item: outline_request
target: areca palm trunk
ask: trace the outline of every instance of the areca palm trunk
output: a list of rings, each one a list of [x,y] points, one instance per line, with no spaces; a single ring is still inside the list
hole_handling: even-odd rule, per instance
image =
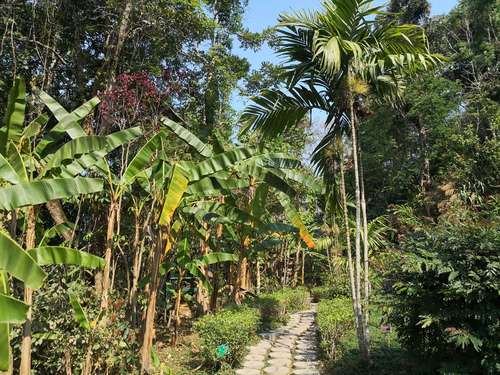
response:
[[[369,298],[370,294],[369,271],[369,242],[368,233],[367,212],[365,195],[364,176],[364,171],[363,167],[362,158],[361,146],[358,144],[360,177],[361,197],[361,203],[363,226],[363,240],[364,278],[363,282],[364,284],[364,298],[363,302],[364,306],[364,331],[366,340],[369,345]]]
[[[347,201],[345,184],[344,161],[344,151],[342,146],[341,160],[340,163],[340,190],[343,208],[344,218],[344,226],[345,230],[348,264],[349,274],[351,289],[351,293],[353,304],[353,309],[355,320],[356,331],[357,331],[359,337],[359,332],[361,324],[360,316],[360,312],[358,309],[359,304],[357,298],[356,286],[355,282],[351,243]]]
[[[21,359],[19,373],[21,375],[31,375],[31,354],[32,338],[31,334],[32,318],[32,309],[31,307],[33,299],[33,290],[29,288],[24,288],[24,301],[29,307],[25,323],[24,322],[23,328],[21,350]],[[36,208],[32,206],[28,208],[27,217],[27,225],[25,247],[28,250],[35,247],[36,235]]]
[[[351,73],[349,68],[347,91],[347,96],[351,126],[351,133],[353,153],[353,162],[355,178],[356,219],[355,238],[355,278],[356,294],[357,310],[362,312],[361,299],[361,232],[362,228],[361,213],[361,187],[358,154],[357,126],[354,108],[354,99],[351,87]],[[369,360],[369,352],[367,336],[363,317],[361,316],[360,326],[358,329],[358,342],[362,355],[365,360]]]

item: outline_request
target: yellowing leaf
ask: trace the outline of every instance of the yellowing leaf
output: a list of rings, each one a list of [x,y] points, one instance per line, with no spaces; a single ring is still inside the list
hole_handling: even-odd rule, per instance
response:
[[[173,215],[175,211],[181,202],[184,194],[187,190],[189,181],[185,173],[182,168],[178,165],[174,165],[170,182],[163,206],[159,221],[159,225],[169,225],[171,221]]]

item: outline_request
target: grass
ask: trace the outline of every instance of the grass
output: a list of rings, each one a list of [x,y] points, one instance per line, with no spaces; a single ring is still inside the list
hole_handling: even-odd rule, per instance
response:
[[[357,375],[361,374],[392,375],[423,375],[429,373],[422,369],[422,364],[414,361],[400,345],[395,332],[384,333],[381,328],[382,316],[381,310],[375,307],[371,312],[370,327],[371,352],[372,364],[367,364],[362,358],[358,346],[356,336],[354,329],[341,341],[342,349],[342,354],[339,359],[330,362],[326,364],[326,374],[331,375]]]

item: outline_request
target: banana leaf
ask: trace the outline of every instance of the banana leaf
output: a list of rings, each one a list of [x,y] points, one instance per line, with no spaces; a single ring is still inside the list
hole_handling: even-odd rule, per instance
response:
[[[20,177],[16,172],[8,160],[5,159],[3,155],[0,154],[0,179],[1,179],[12,184],[18,184],[22,181]]]
[[[69,301],[72,307],[73,311],[73,316],[75,320],[79,325],[82,328],[87,331],[90,331],[91,327],[90,323],[78,299],[76,295],[72,293],[68,293],[69,297]]]
[[[38,289],[42,285],[47,275],[30,255],[21,248],[7,233],[0,231],[0,269],[6,272],[24,283],[27,288]]]
[[[51,200],[66,198],[81,194],[89,194],[99,192],[103,190],[103,184],[102,180],[91,178],[78,177],[73,179],[56,178],[50,179],[38,180],[7,187],[0,189],[0,209],[9,210],[26,206],[30,206],[45,203]]]
[[[201,141],[201,140],[188,130],[179,124],[171,120],[166,118],[162,118],[161,122],[167,127],[179,138],[194,149],[201,155],[205,157],[212,157],[213,154],[210,146]]]
[[[4,123],[2,128],[0,128],[0,153],[5,155],[7,145],[10,141],[16,144],[19,140],[21,138],[25,115],[26,101],[26,87],[24,79],[20,78],[16,78],[12,87],[9,92],[8,103],[4,118]]]
[[[159,225],[169,225],[172,217],[175,211],[181,202],[184,194],[187,190],[189,181],[184,172],[180,166],[176,164],[173,168],[172,175],[161,213],[159,221]]]
[[[0,323],[15,324],[23,323],[26,319],[27,311],[28,313],[29,306],[19,300],[7,295],[0,293]]]
[[[66,160],[73,160],[79,156],[103,149],[107,148],[107,141],[105,137],[95,136],[83,136],[69,141],[52,154],[50,154],[42,160],[42,164],[45,163],[43,170],[46,172],[54,168],[60,167]]]
[[[41,266],[46,265],[77,265],[83,267],[94,269],[98,269],[104,267],[104,259],[86,252],[61,246],[42,246],[44,247],[39,247],[28,250],[28,254]]]

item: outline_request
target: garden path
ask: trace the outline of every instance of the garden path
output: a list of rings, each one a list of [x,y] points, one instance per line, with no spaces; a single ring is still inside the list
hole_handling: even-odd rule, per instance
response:
[[[311,310],[302,311],[291,315],[290,319],[287,325],[278,329],[262,334],[262,340],[257,344],[251,347],[249,353],[245,358],[242,369],[236,370],[237,375],[320,375],[320,364],[318,360],[317,335],[315,320],[316,310],[316,304],[311,304]]]

